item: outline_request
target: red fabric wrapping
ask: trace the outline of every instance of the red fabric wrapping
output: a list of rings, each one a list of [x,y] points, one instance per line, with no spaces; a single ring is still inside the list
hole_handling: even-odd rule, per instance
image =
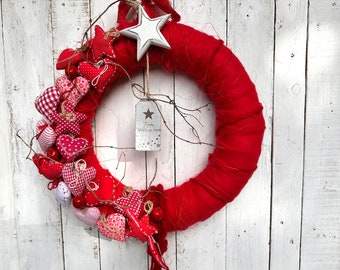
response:
[[[149,51],[150,63],[160,65],[168,71],[181,71],[189,76],[199,84],[215,105],[216,111],[216,148],[210,156],[207,167],[200,173],[183,184],[164,191],[162,196],[158,196],[159,203],[164,211],[164,217],[158,225],[160,232],[156,237],[160,244],[162,251],[166,250],[166,242],[165,237],[167,232],[185,229],[195,223],[206,219],[236,197],[252,175],[256,168],[261,149],[262,138],[265,129],[261,106],[254,86],[242,65],[233,53],[218,40],[187,26],[170,22],[161,30],[171,47],[171,51],[152,46]],[[116,62],[125,68],[130,75],[145,65],[145,57],[140,62],[136,62],[136,42],[125,38],[121,36],[113,45],[116,56]],[[101,95],[93,90],[90,95],[83,99],[77,106],[78,111],[87,113],[88,119],[81,124],[81,132],[80,136],[86,138],[92,143],[93,139],[91,128],[91,122],[95,114],[95,109],[99,106]],[[97,179],[110,174],[107,170],[102,168],[98,160],[91,148],[84,157],[88,165],[97,168]],[[126,76],[124,72],[117,67],[117,72],[105,91],[109,91],[110,87],[119,78]],[[152,267],[157,270],[157,265]]]

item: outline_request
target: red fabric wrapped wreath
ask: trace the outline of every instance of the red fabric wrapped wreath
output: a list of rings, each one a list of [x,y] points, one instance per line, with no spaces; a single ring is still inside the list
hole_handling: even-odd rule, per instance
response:
[[[205,169],[181,185],[165,190],[161,185],[142,191],[135,190],[124,185],[101,166],[94,152],[91,124],[104,92],[109,91],[112,85],[119,79],[135,72],[146,65],[145,57],[140,61],[136,61],[136,42],[117,34],[117,30],[105,32],[97,25],[94,38],[88,41],[82,51],[67,49],[62,52],[57,63],[57,69],[65,69],[67,74],[57,79],[55,86],[48,88],[37,99],[35,103],[37,110],[47,118],[39,122],[37,128],[37,139],[44,153],[34,155],[33,159],[39,170],[50,181],[48,185],[49,189],[54,189],[58,200],[62,203],[66,203],[72,199],[75,216],[90,226],[97,226],[100,232],[107,237],[122,241],[127,237],[135,237],[143,242],[148,241],[148,252],[153,257],[152,269],[168,269],[161,256],[167,249],[166,234],[171,231],[182,230],[198,222],[208,218],[236,197],[255,171],[260,153],[262,140],[265,126],[262,111],[254,85],[236,56],[219,40],[177,22],[179,16],[170,6],[166,0],[153,1],[163,10],[172,14],[172,21],[168,21],[161,31],[172,49],[151,47],[148,52],[150,63],[159,65],[167,71],[180,71],[189,76],[199,84],[204,92],[214,102],[216,113],[216,146]],[[125,17],[131,6],[121,1],[118,18],[119,30],[135,24],[127,21]],[[148,1],[143,1],[144,8],[152,18],[158,15]],[[151,202],[154,208],[150,213],[147,206]]]

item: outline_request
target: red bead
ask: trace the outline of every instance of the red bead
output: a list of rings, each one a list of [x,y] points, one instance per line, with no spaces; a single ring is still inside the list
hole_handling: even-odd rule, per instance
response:
[[[157,207],[153,209],[151,213],[151,218],[156,221],[158,221],[162,220],[164,216],[164,212],[163,211],[160,207]]]
[[[54,147],[53,146],[48,149],[46,154],[47,156],[48,157],[54,160],[58,161],[60,158],[60,154],[58,150]]]
[[[72,80],[76,78],[78,74],[77,67],[73,65],[67,65],[65,69],[65,73],[69,79],[70,80]]]
[[[86,202],[85,197],[81,196],[75,196],[72,201],[74,207],[77,208],[83,208],[85,206]]]

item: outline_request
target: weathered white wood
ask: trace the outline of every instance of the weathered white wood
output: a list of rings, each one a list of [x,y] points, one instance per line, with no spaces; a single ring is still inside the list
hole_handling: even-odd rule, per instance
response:
[[[308,52],[307,79],[306,140],[304,192],[301,257],[301,269],[306,270],[327,269],[331,270],[340,269],[340,221],[339,217],[340,209],[340,112],[340,70],[339,66],[340,60],[339,44],[340,40],[340,1],[310,1]]]
[[[303,166],[304,148],[304,134],[305,80],[307,21],[307,1],[292,2],[288,1],[282,1],[276,5],[276,32],[274,97],[273,146],[273,162],[272,211],[271,238],[271,269],[299,269],[301,209],[302,199]]]
[[[12,252],[17,250],[16,227],[16,213],[14,205],[15,195],[12,185],[13,179],[13,166],[11,156],[11,127],[8,123],[10,118],[6,95],[7,94],[5,78],[5,66],[3,42],[3,29],[2,16],[0,16],[0,97],[0,123],[2,123],[2,129],[0,135],[0,151],[1,155],[0,160],[0,170],[2,173],[1,182],[3,188],[0,189],[0,242],[2,243],[0,246],[0,254],[2,254],[2,264],[11,269],[18,269],[18,252]],[[0,4],[0,14],[2,14],[2,8]]]
[[[271,0],[258,3],[251,1],[229,1],[228,10],[225,1],[191,1],[177,0],[174,7],[182,16],[182,22],[221,38],[228,32],[228,44],[240,58],[256,85],[264,108],[267,128],[258,170],[238,198],[224,210],[217,213],[210,219],[183,232],[169,234],[169,248],[164,257],[171,269],[299,269],[336,269],[340,267],[340,254],[339,131],[339,62],[339,2],[310,1],[309,21],[306,20],[307,2],[276,2],[276,39],[274,43],[274,6]],[[33,106],[34,98],[54,82],[54,78],[61,73],[54,71],[55,59],[64,47],[77,47],[89,18],[98,15],[109,3],[104,1],[5,1],[0,4],[0,121],[3,125],[0,135],[0,169],[2,173],[0,195],[0,252],[4,269],[147,269],[149,264],[145,252],[147,247],[134,240],[120,243],[99,237],[97,231],[84,227],[66,208],[60,211],[52,192],[46,189],[46,180],[39,175],[34,165],[25,159],[28,150],[14,135],[21,128],[21,136],[27,141],[31,138],[36,122],[41,118]],[[130,150],[100,149],[97,154],[102,163],[119,179],[123,177],[126,163],[124,183],[139,188],[145,188],[153,177],[157,157],[157,174],[153,184],[161,183],[167,188],[180,183],[201,170],[205,165],[209,147],[196,147],[175,140],[176,153],[171,133],[162,130],[162,151],[145,154]],[[121,80],[104,98],[95,121],[97,145],[133,146],[134,104],[138,101],[132,96],[128,80]],[[200,106],[206,101],[194,82],[184,76],[167,74],[158,68],[152,68],[150,74],[151,92],[176,96],[176,102],[187,107]],[[201,114],[200,118],[205,127],[198,130],[205,141],[213,138],[213,111]],[[117,6],[97,22],[106,30],[115,24]],[[169,105],[161,105],[170,126],[174,127],[173,108]],[[186,127],[176,115],[176,132],[186,135]],[[306,89],[306,140],[303,146],[304,97]],[[143,71],[133,76],[133,82],[144,83]],[[307,54],[305,32],[307,22],[310,22]],[[271,165],[273,169],[272,208],[270,197]],[[274,115],[272,164],[271,121]],[[304,79],[306,61],[307,63],[307,89]],[[303,198],[303,218],[299,215]],[[300,230],[301,234],[301,257],[299,253]],[[273,86],[273,63],[275,68],[275,81]],[[272,113],[273,94],[275,112]],[[119,157],[125,151],[125,159]],[[305,164],[303,169],[303,147]],[[274,60],[274,44],[276,48]]]
[[[10,143],[11,153],[6,158],[11,161],[11,171],[5,176],[7,185],[6,189],[13,200],[7,201],[6,208],[11,217],[12,227],[7,228],[17,242],[17,247],[13,245],[7,248],[13,248],[9,256],[9,265],[4,265],[3,268],[18,269],[59,269],[63,268],[63,259],[60,229],[60,214],[59,209],[55,207],[54,198],[45,190],[46,180],[39,176],[33,163],[25,159],[29,149],[20,141],[15,136],[16,131],[22,129],[21,135],[27,142],[32,138],[35,125],[40,117],[34,107],[34,98],[43,90],[53,82],[52,61],[52,44],[49,1],[30,2],[24,1],[2,1],[2,6],[4,54],[6,73],[6,84],[3,99],[7,101],[9,116],[9,125],[11,132]]]
[[[269,249],[270,199],[271,159],[271,131],[273,84],[273,35],[274,7],[272,1],[264,1],[260,2],[248,1],[228,1],[228,44],[235,54],[239,57],[257,88],[260,100],[263,104],[266,124],[266,130],[262,148],[262,152],[257,171],[236,200],[229,205],[227,213],[227,270],[248,269],[268,269]]]
[[[226,260],[225,253],[226,246],[225,215],[225,211],[221,210],[208,220],[194,226],[184,231],[177,233],[177,269],[225,269]],[[176,0],[174,5],[176,9],[181,15],[181,22],[221,39],[225,39],[226,27],[225,19],[226,5],[226,1],[182,1]],[[206,166],[208,158],[208,153],[213,151],[213,147],[202,145],[194,145],[176,139],[176,184],[178,185],[196,175]],[[176,74],[175,87],[176,101],[179,105],[189,109],[195,109],[210,102],[193,80],[181,74]],[[203,142],[214,143],[215,119],[214,107],[211,103],[208,107],[201,110],[203,112],[194,115],[200,120],[203,127],[192,118],[188,117],[197,129],[199,136]],[[197,139],[193,136],[190,128],[176,112],[176,134],[186,139],[197,142]]]
[[[66,269],[99,269],[100,261],[100,249],[97,229],[93,229],[86,226],[76,219],[72,212],[72,205],[68,208],[62,207],[62,219],[64,258],[64,262]],[[75,49],[79,48],[84,33],[89,24],[90,16],[89,17],[90,10],[88,0],[80,0],[78,1],[52,1],[51,9],[54,59],[54,65],[62,50],[69,48]],[[56,71],[55,78],[59,77],[65,71]],[[83,258],[80,260],[75,260],[75,258]]]

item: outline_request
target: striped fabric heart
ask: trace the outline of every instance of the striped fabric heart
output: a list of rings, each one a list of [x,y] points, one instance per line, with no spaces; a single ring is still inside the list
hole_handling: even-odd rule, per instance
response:
[[[35,102],[35,106],[39,113],[40,113],[46,117],[47,119],[51,121],[51,114],[55,113],[56,111],[57,105],[59,104],[60,100],[60,93],[58,89],[54,86],[47,88],[41,95],[36,98]]]
[[[37,123],[36,134],[36,139],[37,139],[41,149],[45,154],[49,148],[55,143],[56,138],[56,134],[54,130],[51,126],[49,126],[45,120],[41,120]]]

